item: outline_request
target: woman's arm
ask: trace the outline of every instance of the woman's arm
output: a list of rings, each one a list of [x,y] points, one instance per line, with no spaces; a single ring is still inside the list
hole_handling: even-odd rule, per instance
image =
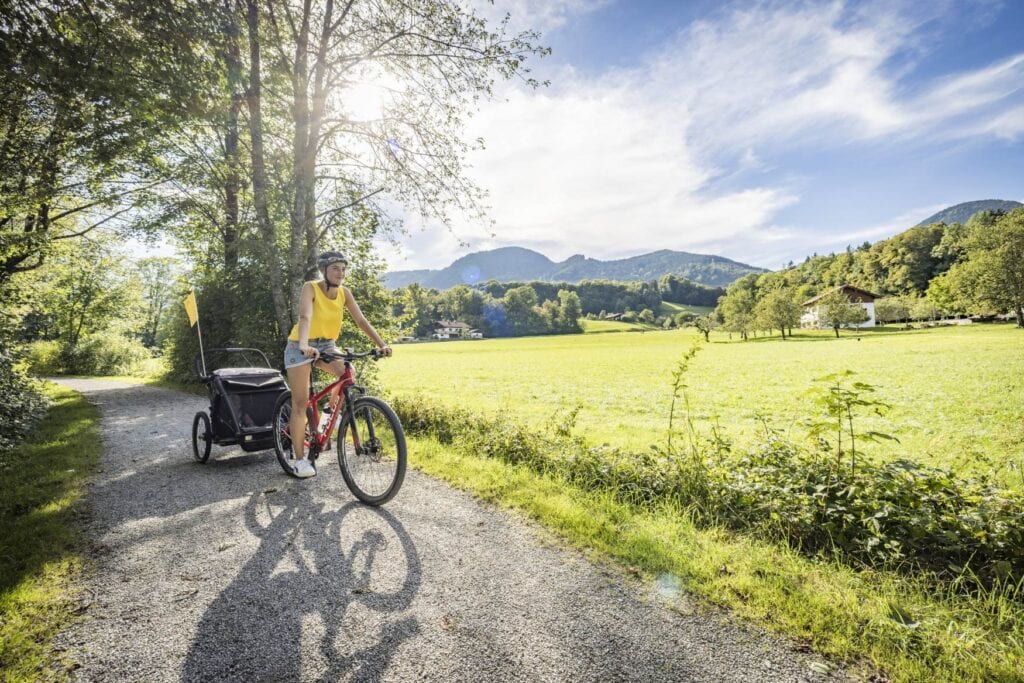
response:
[[[358,327],[383,351],[385,356],[390,356],[392,351],[390,347],[385,343],[376,331],[373,326],[365,317],[350,291],[347,287],[343,287],[345,298],[346,307]]]
[[[298,343],[300,351],[307,357],[314,357],[319,353],[307,343],[313,310],[314,294],[312,287],[316,285],[307,282],[303,287],[300,296],[298,304]]]

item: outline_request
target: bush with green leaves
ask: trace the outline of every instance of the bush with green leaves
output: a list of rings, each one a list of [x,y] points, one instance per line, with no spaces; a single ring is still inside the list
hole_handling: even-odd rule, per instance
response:
[[[57,341],[41,341],[33,342],[27,345],[25,361],[30,372],[37,376],[50,376],[65,374],[63,349],[63,345]]]
[[[115,375],[132,374],[141,369],[152,356],[151,352],[138,341],[113,332],[101,332],[87,337],[74,347],[66,350],[64,354],[64,367],[69,374],[97,375]]]
[[[17,367],[15,354],[8,349],[0,348],[0,396],[4,397],[0,404],[0,453],[8,451],[21,441],[46,410],[47,404],[38,383]]]

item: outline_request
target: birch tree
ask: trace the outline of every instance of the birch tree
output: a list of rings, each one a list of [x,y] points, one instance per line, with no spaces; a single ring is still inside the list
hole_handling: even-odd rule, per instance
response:
[[[253,192],[257,220],[270,258],[284,274],[278,282],[271,273],[275,313],[282,332],[291,326],[292,309],[303,281],[315,274],[315,257],[324,242],[342,236],[354,212],[370,208],[386,216],[384,198],[399,203],[419,215],[447,222],[456,210],[483,217],[483,193],[464,175],[464,157],[477,143],[463,139],[465,118],[481,98],[491,97],[497,79],[520,78],[532,87],[539,84],[528,76],[527,58],[547,51],[534,45],[537,33],[509,34],[507,19],[492,29],[485,21],[452,0],[296,0],[283,2],[245,1],[249,57],[248,109],[251,144]],[[269,191],[268,160],[279,155],[287,157],[287,170],[278,196]],[[269,109],[288,112],[287,125],[275,131],[265,115]]]

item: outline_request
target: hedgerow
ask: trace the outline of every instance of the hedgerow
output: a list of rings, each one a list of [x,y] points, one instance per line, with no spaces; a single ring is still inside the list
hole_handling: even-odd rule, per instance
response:
[[[470,453],[528,467],[585,489],[612,491],[620,500],[640,506],[667,502],[687,511],[698,524],[719,526],[783,541],[807,554],[836,557],[846,562],[915,573],[927,572],[941,581],[964,587],[1014,586],[1024,580],[1024,495],[983,477],[959,477],[946,469],[923,466],[906,458],[883,462],[851,459],[850,440],[846,446],[820,438],[808,446],[788,441],[767,429],[763,444],[737,455],[717,429],[703,436],[692,430],[676,440],[687,445],[658,447],[642,453],[605,446],[596,447],[571,434],[571,424],[555,425],[542,431],[525,427],[506,415],[487,416],[418,399],[395,399],[393,403],[409,435],[428,435]]]

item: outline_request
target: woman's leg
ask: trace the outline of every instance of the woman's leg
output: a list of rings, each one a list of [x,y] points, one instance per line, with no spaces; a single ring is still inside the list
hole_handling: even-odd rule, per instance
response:
[[[322,361],[317,361],[316,365],[318,369],[331,373],[336,377],[341,377],[345,368],[343,360],[335,360],[330,363],[326,363]],[[331,393],[329,401],[332,409],[336,409],[338,405],[341,388],[339,384]]]
[[[306,414],[306,407],[309,395],[309,385],[311,369],[311,365],[306,362],[298,366],[287,368],[288,384],[291,392],[292,408],[290,423],[290,432],[294,456],[297,461],[305,458],[304,445],[304,437],[307,419]]]

